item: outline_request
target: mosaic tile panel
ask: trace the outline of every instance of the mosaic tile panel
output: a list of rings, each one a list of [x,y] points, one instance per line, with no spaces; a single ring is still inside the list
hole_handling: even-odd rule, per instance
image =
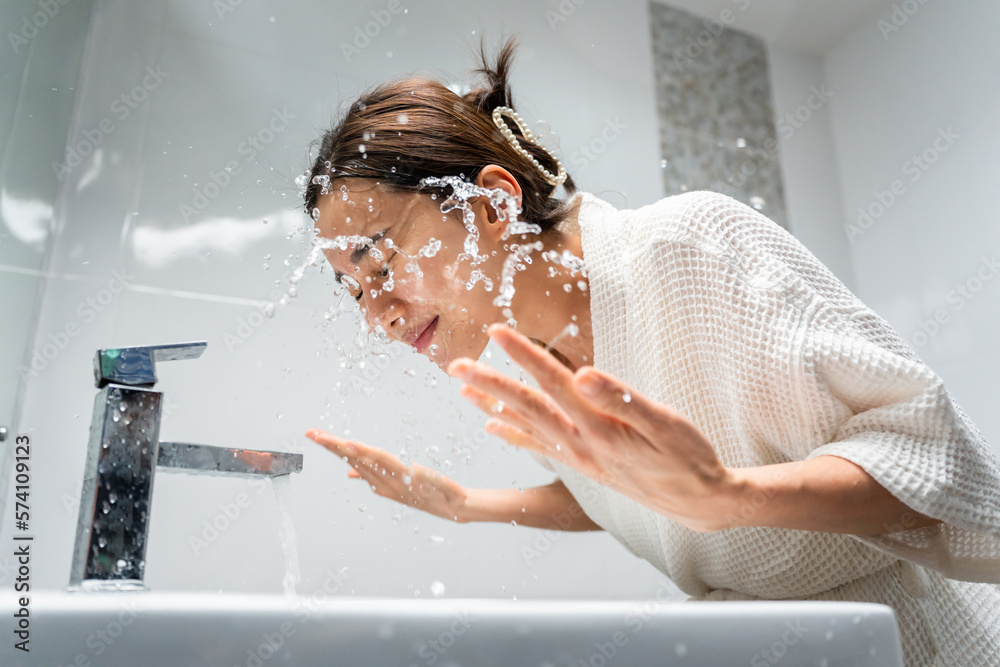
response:
[[[766,50],[763,40],[725,26],[724,20],[708,20],[651,0],[650,9],[663,188],[666,196],[701,188],[724,193],[752,206],[786,228],[787,224]]]

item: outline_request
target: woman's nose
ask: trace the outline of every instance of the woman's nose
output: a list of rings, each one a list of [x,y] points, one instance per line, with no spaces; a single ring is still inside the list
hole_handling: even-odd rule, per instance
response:
[[[389,335],[395,337],[402,328],[402,305],[397,298],[391,298],[384,293],[369,299],[367,308],[366,317],[369,328],[373,330],[378,324]]]

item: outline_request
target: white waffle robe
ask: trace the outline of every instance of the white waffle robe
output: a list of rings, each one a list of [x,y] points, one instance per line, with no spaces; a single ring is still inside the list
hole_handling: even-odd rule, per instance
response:
[[[1000,466],[992,449],[937,376],[882,318],[865,305],[788,231],[750,207],[719,193],[699,191],[672,196],[636,210],[620,210],[589,193],[580,192],[579,232],[588,273],[594,341],[594,366],[619,378],[651,398],[681,411],[707,436],[725,467],[743,468],[835,455],[856,463],[906,505],[944,523],[919,529],[893,524],[877,537],[762,527],[735,527],[699,534],[548,457],[534,457],[559,476],[588,516],[635,554],[653,564],[694,600],[767,599],[849,600],[886,603],[898,613],[906,665],[1000,665]]]

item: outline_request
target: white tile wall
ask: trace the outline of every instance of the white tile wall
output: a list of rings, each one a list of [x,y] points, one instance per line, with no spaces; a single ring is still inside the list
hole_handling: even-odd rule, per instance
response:
[[[886,192],[898,180],[902,191],[868,229],[848,243],[856,281],[856,294],[891,323],[944,381],[996,450],[1000,453],[1000,416],[995,408],[998,397],[995,379],[1000,365],[1000,269],[988,266],[1000,258],[1000,198],[998,194],[1000,134],[994,111],[1000,102],[1000,82],[993,66],[1000,58],[1000,4],[986,0],[957,3],[920,3],[919,10],[894,23],[890,11],[860,28],[825,58],[825,77],[836,94],[830,106],[844,224],[858,225],[859,207],[878,213],[879,197],[889,202]],[[930,163],[925,170],[912,157],[926,153]],[[958,136],[952,140],[938,137],[949,128]]]
[[[52,280],[45,298],[38,338],[73,321],[81,331],[29,388],[22,426],[36,442],[33,496],[38,539],[33,575],[36,588],[62,588],[67,584],[94,387],[90,367],[95,348],[206,339],[209,347],[200,360],[162,364],[159,374],[167,405],[160,434],[164,439],[303,452],[304,469],[291,484],[304,594],[324,580],[328,569],[347,567],[353,594],[428,596],[430,583],[439,579],[450,596],[642,598],[657,588],[664,577],[605,534],[562,534],[530,564],[520,550],[545,534],[511,525],[457,525],[418,513],[393,521],[399,507],[346,477],[347,465],[302,436],[315,425],[397,451],[404,446],[426,464],[431,445],[456,464],[455,477],[470,486],[524,487],[548,482],[552,476],[526,455],[493,438],[470,450],[483,419],[457,392],[457,385],[423,358],[405,350],[380,372],[373,397],[354,388],[332,345],[349,341],[353,322],[326,323],[322,313],[332,305],[330,278],[311,268],[298,297],[266,319],[259,308],[302,255],[305,241],[296,230],[305,223],[292,179],[306,167],[305,148],[360,89],[385,78],[417,71],[433,76],[464,76],[482,29],[493,42],[502,31],[518,30],[526,37],[512,79],[519,112],[531,122],[545,119],[559,136],[564,162],[615,117],[627,126],[619,140],[575,178],[580,186],[625,207],[639,207],[660,198],[647,8],[643,1],[582,4],[551,28],[545,11],[559,12],[557,2],[466,3],[412,2],[348,64],[340,45],[387,3],[242,1],[220,17],[210,3],[187,1],[133,3],[98,1],[74,123],[77,135],[109,118],[115,126],[94,155],[67,178],[52,268],[81,278]],[[279,592],[283,574],[275,497],[243,481],[158,473],[154,486],[146,577],[155,590],[194,589]],[[192,539],[242,492],[252,499],[236,521],[205,548],[192,547]],[[91,317],[76,309],[107,289],[114,269],[123,275],[129,287]],[[217,195],[195,208],[195,198],[231,161],[237,163]],[[112,106],[123,95],[132,95],[135,108],[122,119]],[[265,146],[252,156],[241,149],[241,142],[256,134]],[[465,443],[461,456],[451,453],[455,442]]]

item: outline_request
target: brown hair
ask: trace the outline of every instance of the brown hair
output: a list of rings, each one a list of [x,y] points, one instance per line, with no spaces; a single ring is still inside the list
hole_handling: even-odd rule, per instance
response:
[[[487,85],[461,97],[436,80],[412,77],[380,84],[361,94],[338,123],[321,136],[318,153],[308,174],[304,195],[305,212],[311,215],[325,187],[344,177],[376,179],[391,190],[445,193],[447,187],[422,186],[420,182],[424,177],[459,175],[472,183],[485,165],[496,164],[510,172],[522,188],[522,219],[537,224],[545,231],[553,228],[567,216],[569,208],[565,201],[551,197],[556,187],[547,182],[533,163],[509,143],[492,120],[492,111],[497,106],[514,107],[508,79],[518,39],[510,36],[502,46],[492,67],[488,64],[482,37],[478,48],[481,66],[472,71],[485,76]],[[552,174],[558,171],[554,159],[538,145],[525,139],[515,123],[507,122],[520,144]],[[577,189],[568,174],[563,184],[565,192],[572,195]]]

